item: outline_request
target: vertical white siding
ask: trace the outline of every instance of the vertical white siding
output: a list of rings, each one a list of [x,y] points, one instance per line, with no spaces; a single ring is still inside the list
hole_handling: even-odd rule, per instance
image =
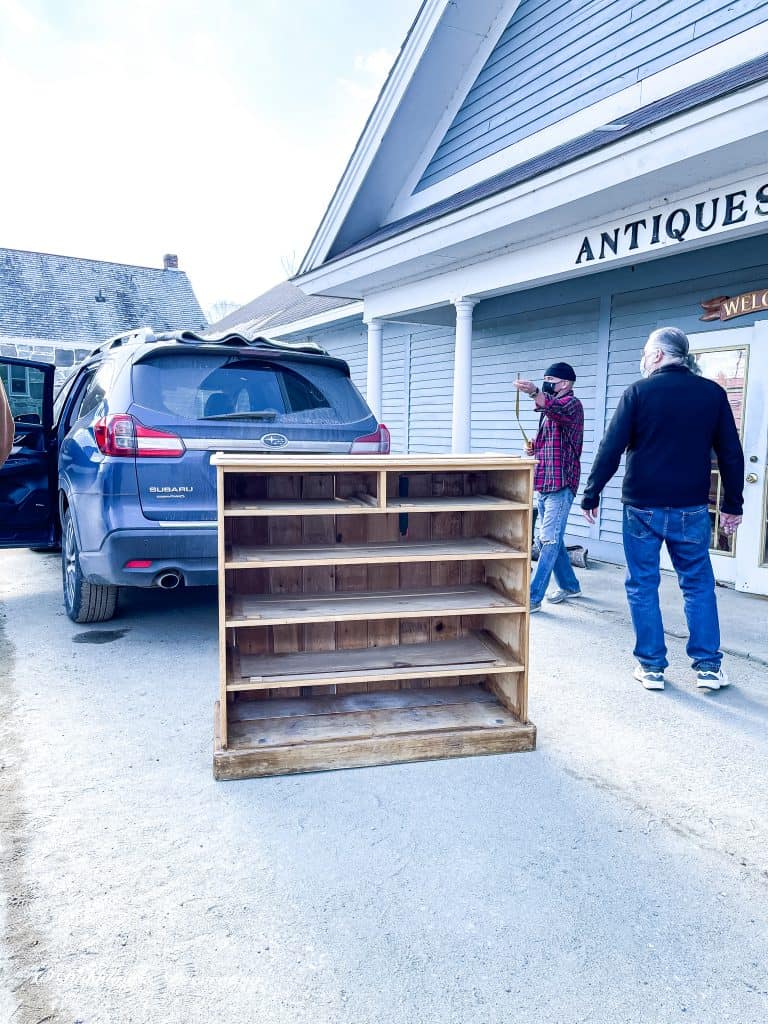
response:
[[[410,386],[408,361],[409,335],[401,333],[397,336],[387,337],[389,328],[385,328],[383,364],[383,386],[382,419],[391,432],[391,451],[399,453],[406,452],[408,444],[408,413]]]
[[[451,451],[452,385],[454,350],[454,328],[441,328],[436,330],[416,330],[411,336],[410,372],[410,436],[409,451],[417,453],[440,453]]]
[[[315,341],[326,349],[331,355],[344,360],[348,363],[352,380],[363,395],[365,395],[367,371],[367,328],[361,323],[350,326],[332,328],[326,331],[313,333],[305,336],[307,340]]]
[[[473,342],[473,415],[472,448],[473,452],[498,451],[523,454],[524,443],[515,418],[515,395],[514,382],[517,376],[540,382],[547,367],[553,362],[563,360],[572,364],[577,376],[575,392],[584,406],[585,418],[584,448],[582,458],[582,487],[590,469],[596,445],[594,418],[599,317],[600,302],[597,298],[560,306],[488,319],[483,318],[482,306],[478,307]],[[528,436],[533,437],[537,431],[539,418],[530,399],[523,395],[520,400],[521,421]],[[578,508],[574,507],[569,522],[568,535],[580,537],[587,535],[587,526]]]

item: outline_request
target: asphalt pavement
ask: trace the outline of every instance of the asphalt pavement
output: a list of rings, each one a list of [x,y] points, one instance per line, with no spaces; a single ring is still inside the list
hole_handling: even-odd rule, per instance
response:
[[[63,615],[57,556],[0,551],[0,935],[0,1021],[25,1024],[195,1024],[214,1020],[266,1024],[577,1024],[763,1024],[768,1018],[768,619],[768,602],[719,590],[732,687],[715,694],[699,692],[686,661],[679,598],[665,580],[671,666],[665,693],[648,693],[632,680],[631,636],[618,569],[602,565],[582,573],[583,600],[545,609],[532,619],[531,717],[538,726],[538,750],[528,753],[226,783],[212,781],[211,752],[217,665],[215,598],[211,591],[136,594],[124,602],[119,619],[99,626],[76,627]]]

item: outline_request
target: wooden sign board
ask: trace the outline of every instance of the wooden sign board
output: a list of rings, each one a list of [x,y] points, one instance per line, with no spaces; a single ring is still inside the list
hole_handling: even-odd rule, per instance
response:
[[[700,318],[701,321],[726,321],[738,317],[758,312],[768,312],[768,289],[761,289],[732,297],[722,296],[704,301],[701,305],[705,312]]]

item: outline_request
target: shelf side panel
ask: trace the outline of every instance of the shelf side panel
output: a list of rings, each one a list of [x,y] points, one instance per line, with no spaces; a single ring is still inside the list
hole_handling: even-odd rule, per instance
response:
[[[291,544],[298,545],[302,544],[302,520],[296,516],[282,517],[272,516],[267,520],[269,542],[271,546],[287,545]],[[302,588],[302,570],[300,566],[289,568],[270,569],[270,593],[275,594],[301,593]],[[273,500],[298,500],[300,492],[300,482],[297,474],[276,474],[268,479],[268,497]],[[296,624],[272,627],[272,646],[275,654],[291,654],[300,651],[300,627]],[[269,695],[291,698],[300,696],[299,687],[278,691],[271,691]]]
[[[463,535],[462,512],[449,512],[432,514],[432,538],[440,540],[453,539]],[[431,479],[433,497],[464,497],[465,475],[458,473],[433,473]],[[442,562],[434,562],[431,568],[431,585],[450,587],[460,585],[462,580],[462,568],[458,563]],[[444,620],[434,619],[430,637],[433,641],[458,637],[460,633],[460,621],[454,617],[448,617]],[[452,684],[459,685],[456,679]]]
[[[336,520],[333,515],[301,517],[302,543],[308,545],[326,545],[335,543],[336,531]],[[305,594],[335,593],[335,566],[305,566],[302,571],[302,589]],[[325,651],[334,650],[336,646],[335,623],[330,622],[303,625],[303,651]],[[303,477],[301,489],[303,500],[332,500],[335,496],[335,477],[330,474],[312,474]],[[309,688],[315,690],[335,692],[335,687]]]
[[[380,564],[368,566],[368,583],[369,589],[379,588],[383,590],[398,591],[401,586],[400,566],[396,564]],[[368,622],[368,647],[391,646],[399,642],[399,619],[391,619]],[[368,542],[380,541],[384,542],[397,540],[399,530],[399,516],[383,513],[369,519],[368,528]],[[368,691],[373,692],[395,688],[399,689],[399,683],[395,684],[384,682],[369,682]]]
[[[338,621],[335,626],[335,641],[337,649],[344,650],[368,648],[368,624],[364,621]],[[366,516],[347,516],[336,519],[336,535],[342,543],[366,545],[369,539],[368,528],[370,518]],[[338,591],[359,592],[368,590],[368,567],[365,563],[360,565],[339,566],[336,570],[336,587]],[[343,694],[367,692],[367,683],[350,684],[338,684],[337,693]],[[353,476],[350,480],[350,486],[358,491],[363,484],[364,477],[356,480]]]

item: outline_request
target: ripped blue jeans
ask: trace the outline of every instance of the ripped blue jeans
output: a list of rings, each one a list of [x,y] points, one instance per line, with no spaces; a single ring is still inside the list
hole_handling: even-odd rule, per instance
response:
[[[539,555],[536,571],[531,584],[530,600],[532,605],[541,604],[553,573],[559,587],[572,593],[580,591],[580,585],[571,565],[564,538],[569,513],[575,496],[573,491],[568,488],[563,488],[557,491],[538,494],[538,535]]]

